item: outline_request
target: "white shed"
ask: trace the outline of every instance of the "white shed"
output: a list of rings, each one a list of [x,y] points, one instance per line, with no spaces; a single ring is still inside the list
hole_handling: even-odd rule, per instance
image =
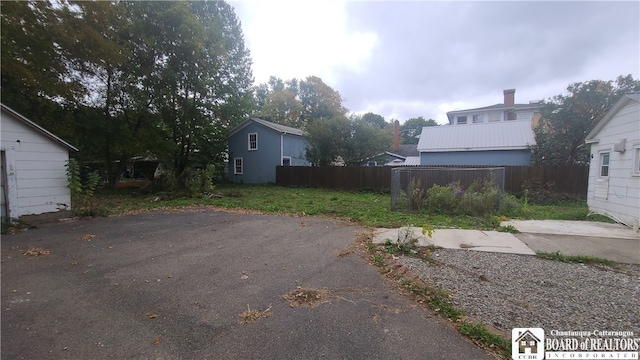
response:
[[[591,212],[604,215],[633,228],[637,231],[640,224],[640,92],[626,94],[615,104],[586,137],[586,143],[591,145],[591,156],[587,200],[589,208]]]
[[[78,151],[77,149],[43,128],[1,103],[0,125],[1,177],[0,183],[2,200],[1,205],[2,219],[16,219],[24,215],[34,215],[62,210],[71,209],[71,201],[66,174],[66,164],[69,159],[69,151]]]

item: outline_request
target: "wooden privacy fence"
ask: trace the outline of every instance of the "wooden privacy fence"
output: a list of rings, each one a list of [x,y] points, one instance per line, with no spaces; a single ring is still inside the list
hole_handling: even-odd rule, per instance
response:
[[[391,187],[391,173],[392,167],[362,167],[358,166],[348,167],[323,166],[317,167],[277,166],[276,171],[276,184],[280,186],[294,186],[352,190],[368,189],[389,191]],[[542,185],[552,183],[556,192],[565,193],[582,198],[586,198],[588,182],[588,166],[505,166],[505,191],[518,194],[522,193],[522,186],[525,181],[536,181]]]

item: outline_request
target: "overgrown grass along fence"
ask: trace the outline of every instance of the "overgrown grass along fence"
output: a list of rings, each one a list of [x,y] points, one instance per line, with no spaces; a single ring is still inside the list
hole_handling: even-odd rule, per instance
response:
[[[391,191],[391,175],[392,167],[334,167],[330,166],[312,167],[277,166],[276,171],[276,184],[280,186],[292,186],[334,189],[353,190],[366,189],[386,191]],[[526,181],[537,183],[541,185],[549,184],[553,191],[560,193],[565,193],[579,199],[585,199],[588,185],[588,166],[506,166],[505,171],[505,177],[504,190],[511,193],[522,194],[523,185]]]

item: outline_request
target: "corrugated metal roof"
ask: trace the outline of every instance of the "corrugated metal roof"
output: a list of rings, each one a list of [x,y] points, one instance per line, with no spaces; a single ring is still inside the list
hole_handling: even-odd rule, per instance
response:
[[[418,152],[462,151],[503,150],[525,149],[531,145],[535,145],[535,140],[530,121],[504,121],[506,122],[487,123],[463,125],[447,125],[423,128],[418,145]]]
[[[404,162],[403,166],[419,166],[420,164],[420,157],[418,156],[408,156]]]

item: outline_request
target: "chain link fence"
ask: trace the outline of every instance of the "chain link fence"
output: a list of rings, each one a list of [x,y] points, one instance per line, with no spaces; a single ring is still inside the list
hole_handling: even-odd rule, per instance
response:
[[[417,199],[421,199],[428,189],[434,185],[447,186],[457,183],[456,187],[466,189],[474,183],[482,181],[486,182],[490,180],[495,187],[504,193],[505,181],[505,167],[485,168],[457,168],[439,167],[433,168],[411,167],[398,167],[391,170],[391,210],[411,210],[423,205],[419,203],[416,204]]]

